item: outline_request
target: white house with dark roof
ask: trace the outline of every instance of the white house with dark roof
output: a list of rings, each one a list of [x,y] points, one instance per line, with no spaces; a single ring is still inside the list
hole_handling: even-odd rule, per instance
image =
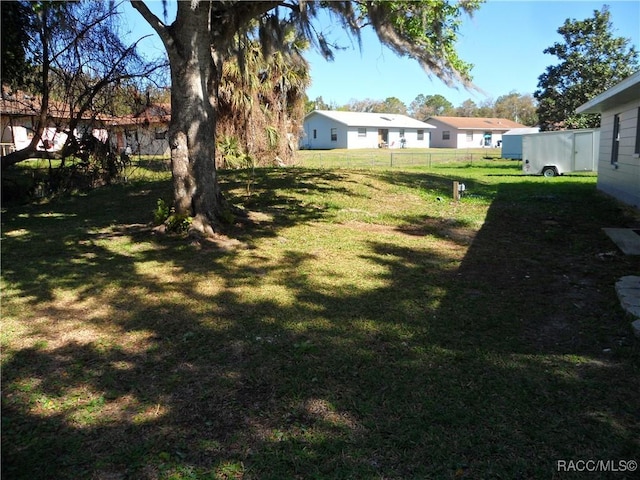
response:
[[[352,149],[375,148],[430,148],[430,136],[429,131],[433,126],[406,116],[398,114],[336,111],[315,110],[306,115],[304,121],[304,132],[300,142],[300,148],[307,149],[335,149],[339,148]]]
[[[518,128],[526,128],[526,126],[505,118],[459,117],[432,116],[426,120],[437,128],[432,132],[431,147],[438,148],[471,148],[496,147],[501,143],[503,134],[510,130]]]
[[[640,208],[640,70],[629,77],[577,108],[576,113],[601,113],[600,142],[598,161],[598,169],[597,188],[602,191],[628,204]]]

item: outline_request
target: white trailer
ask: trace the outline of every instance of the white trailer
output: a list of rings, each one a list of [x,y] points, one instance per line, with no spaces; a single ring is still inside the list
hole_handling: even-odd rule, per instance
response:
[[[574,130],[535,133],[522,135],[522,147],[523,173],[536,175],[541,174],[547,177],[552,177],[570,172],[585,171],[597,171],[597,166],[600,135],[599,129],[582,129]]]

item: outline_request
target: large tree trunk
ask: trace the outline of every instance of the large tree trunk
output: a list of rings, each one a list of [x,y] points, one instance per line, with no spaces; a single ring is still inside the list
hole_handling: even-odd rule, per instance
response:
[[[173,180],[174,205],[177,214],[193,216],[192,228],[206,234],[211,234],[225,213],[227,206],[219,186],[215,164],[215,136],[218,69],[222,66],[214,64],[211,45],[209,2],[202,2],[195,8],[191,8],[190,2],[178,2],[177,20],[172,26],[172,41],[167,46],[171,69],[172,86],[171,93],[171,121],[169,132]]]
[[[142,0],[130,0],[132,4],[158,33],[164,44],[169,57],[172,83],[171,103],[172,115],[169,132],[174,190],[174,205],[177,213],[193,216],[192,228],[206,234],[212,234],[217,226],[228,218],[231,207],[226,201],[220,190],[215,163],[215,134],[218,96],[217,91],[222,70],[222,58],[234,34],[255,18],[278,6],[278,1],[252,2],[178,1],[176,19],[172,25],[166,25],[150,11]]]
[[[175,22],[169,26],[162,23],[147,7],[142,1],[131,0],[132,4],[159,34],[167,50],[171,71],[171,122],[169,128],[173,182],[174,206],[177,214],[193,216],[192,229],[210,235],[229,214],[229,207],[220,189],[215,163],[215,137],[218,81],[222,66],[212,46],[214,42],[224,43],[224,33],[233,33],[233,29],[222,33],[224,25],[216,24],[212,15],[213,3],[209,1],[191,2],[177,2],[177,13]]]

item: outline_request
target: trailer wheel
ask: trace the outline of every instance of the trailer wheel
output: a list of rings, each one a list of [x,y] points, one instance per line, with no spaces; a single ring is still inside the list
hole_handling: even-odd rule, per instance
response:
[[[558,173],[555,167],[545,167],[542,171],[542,175],[548,178],[554,177],[558,175]]]

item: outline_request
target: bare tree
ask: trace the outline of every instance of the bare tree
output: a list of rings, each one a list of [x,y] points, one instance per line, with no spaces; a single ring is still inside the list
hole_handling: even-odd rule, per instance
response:
[[[35,122],[32,140],[27,147],[2,157],[1,164],[3,169],[29,158],[64,158],[76,152],[79,147],[74,131],[83,123],[87,129],[100,114],[107,113],[112,105],[113,89],[125,83],[147,78],[167,67],[164,60],[149,63],[136,54],[136,44],[124,45],[117,21],[117,6],[111,2],[35,2],[31,4],[32,27],[36,34],[29,45],[31,56],[38,70],[38,117]],[[55,152],[37,149],[38,145],[42,140],[44,129],[51,125],[68,134],[63,149]]]

